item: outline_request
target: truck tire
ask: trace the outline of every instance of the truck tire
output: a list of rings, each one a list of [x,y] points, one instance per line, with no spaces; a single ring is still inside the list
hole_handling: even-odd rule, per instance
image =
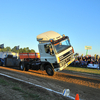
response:
[[[25,70],[24,62],[20,64],[19,69],[23,71],[24,70]]]
[[[47,65],[46,68],[46,72],[49,76],[53,76],[54,74],[54,69],[49,65]]]
[[[25,71],[28,71],[29,70],[29,66],[28,63],[25,67]]]
[[[0,66],[2,66],[3,65],[1,61],[0,62]]]
[[[29,70],[29,66],[26,64],[28,63],[22,62],[20,65],[19,69],[23,71],[28,71]]]

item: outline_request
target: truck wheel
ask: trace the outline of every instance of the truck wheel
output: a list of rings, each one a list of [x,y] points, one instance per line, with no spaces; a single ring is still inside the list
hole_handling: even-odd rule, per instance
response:
[[[26,64],[25,69],[25,71],[28,71],[29,69],[29,65]]]
[[[2,66],[2,62],[0,60],[0,66]]]
[[[19,69],[23,71],[28,71],[29,69],[29,65],[28,67],[27,63],[23,62],[22,64],[21,62]]]
[[[47,65],[46,68],[46,72],[49,76],[53,76],[54,74],[54,69],[49,65]]]
[[[24,63],[21,63],[19,67],[19,69],[23,71],[24,70],[25,72],[25,67]]]

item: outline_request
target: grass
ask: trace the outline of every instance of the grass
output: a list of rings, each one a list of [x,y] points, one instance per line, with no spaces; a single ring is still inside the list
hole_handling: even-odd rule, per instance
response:
[[[29,99],[27,98],[31,98],[35,100],[40,100],[40,98],[38,94],[34,94],[22,89],[22,88],[19,87],[19,84],[15,83],[14,83],[11,81],[6,81],[5,79],[1,79],[0,77],[0,85],[5,86],[12,86],[13,91],[14,90],[22,93],[21,95],[27,100]],[[30,88],[30,90],[31,90],[31,89]]]
[[[25,92],[20,88],[16,86],[12,87],[12,89],[23,93]]]
[[[13,88],[12,86],[12,89],[23,93],[23,95],[22,93],[23,97],[27,98],[30,97],[36,100],[40,100],[39,95],[30,93],[26,91],[24,91],[20,88],[18,86],[14,86]]]
[[[65,69],[67,70],[79,72],[92,74],[100,75],[100,70],[96,69],[88,68],[77,67],[69,66]]]
[[[9,83],[2,79],[0,79],[0,85],[4,85],[5,86],[9,85]]]

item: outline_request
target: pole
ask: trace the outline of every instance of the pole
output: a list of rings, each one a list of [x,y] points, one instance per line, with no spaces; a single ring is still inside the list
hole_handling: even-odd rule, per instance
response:
[[[88,53],[88,48],[86,51],[86,57]]]

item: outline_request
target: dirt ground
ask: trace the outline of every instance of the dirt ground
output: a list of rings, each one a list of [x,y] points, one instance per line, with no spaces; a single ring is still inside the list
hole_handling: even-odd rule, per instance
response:
[[[61,95],[55,94],[57,93],[50,92],[44,89],[42,89],[38,87],[36,87],[32,85],[27,84],[20,82],[10,79],[6,78],[2,76],[0,76],[0,100],[72,100]]]
[[[36,71],[30,70],[28,72],[24,71],[22,71],[15,69],[8,68],[2,67],[0,67],[0,73],[6,74],[11,76],[14,77],[22,79],[26,81],[28,81],[35,84],[40,85],[44,87],[52,89],[59,92],[63,92],[64,89],[70,89],[70,96],[75,97],[76,94],[78,93],[81,100],[100,100],[100,79],[95,77],[89,76],[91,77],[89,77],[85,75],[71,74],[71,72],[67,73],[63,72],[65,73],[58,72],[53,76],[48,76],[45,72],[40,71]],[[40,88],[24,83],[20,82],[7,78],[0,76],[1,81],[0,84],[0,89],[1,87],[0,94],[0,100],[19,100],[17,99],[24,100],[71,100],[71,99],[55,93],[47,91],[47,90]],[[8,82],[6,82],[2,83],[2,79],[3,79]],[[16,84],[18,85],[15,85]]]

